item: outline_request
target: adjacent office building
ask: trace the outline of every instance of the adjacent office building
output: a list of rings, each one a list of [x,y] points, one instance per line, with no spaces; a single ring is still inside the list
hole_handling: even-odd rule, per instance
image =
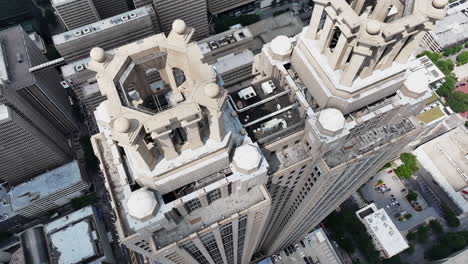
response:
[[[100,90],[108,98],[94,112],[101,132],[91,138],[96,155],[100,160],[115,216],[115,224],[122,244],[134,251],[160,263],[248,263],[257,246],[270,209],[270,197],[265,188],[268,164],[259,147],[245,132],[226,100],[227,92],[219,85],[216,73],[210,66],[202,62],[202,54],[197,44],[189,41],[194,31],[181,20],[176,20],[168,37],[159,34],[119,48],[112,56],[98,47],[91,51],[90,69],[97,71],[96,77]],[[153,69],[159,72],[164,85],[155,89],[146,82],[145,69]],[[130,85],[136,90],[129,93]]]
[[[383,208],[379,209],[374,204],[370,204],[356,212],[356,215],[364,225],[372,239],[372,241],[375,247],[380,253],[383,258],[390,258],[409,248],[408,243],[396,227],[389,216]]]
[[[136,8],[152,4],[155,10],[162,32],[168,35],[172,27],[172,22],[176,19],[180,19],[185,21],[187,25],[196,29],[193,38],[196,40],[209,36],[208,21],[208,13],[207,2],[203,0],[133,0]]]
[[[51,0],[51,3],[64,26],[69,30],[71,30],[100,20],[100,17],[94,5],[92,0]]]
[[[52,221],[44,225],[36,226],[25,231],[19,235],[20,241],[25,263],[45,263],[58,264],[65,263],[69,264],[104,263],[115,263],[115,261],[103,221],[96,208],[88,206],[72,213]]]
[[[69,30],[70,30],[99,21],[99,20],[114,16],[130,10],[126,1],[127,0],[51,0],[51,3],[64,26]]]
[[[244,5],[255,2],[257,0],[240,0],[236,1],[226,0],[207,0],[210,13],[214,15],[233,9],[241,6]]]
[[[0,32],[0,37],[2,41],[0,63],[0,107],[1,111],[0,124],[0,157],[2,161],[0,165],[0,181],[7,181],[11,184],[17,184],[47,170],[58,166],[72,159],[73,155],[68,139],[71,133],[77,129],[71,111],[70,101],[66,91],[60,84],[61,79],[57,71],[52,68],[30,73],[29,68],[47,61],[43,54],[35,45],[21,27],[17,26]]]
[[[36,16],[40,14],[40,12],[35,3],[35,1],[29,0],[4,0],[0,2],[0,28],[4,28],[22,23],[28,21],[34,20]]]
[[[464,44],[468,39],[468,2],[464,0],[452,1],[448,6],[447,16],[443,19],[436,22],[434,28],[425,35],[421,43],[421,47],[427,50],[430,50],[434,52],[439,52],[459,44]]]
[[[468,215],[468,164],[467,160],[468,146],[468,132],[466,128],[462,127],[458,127],[418,147],[414,152],[417,157],[418,161],[425,170],[432,176],[433,180],[446,194],[456,207],[456,212],[462,217]]]
[[[93,46],[99,46],[107,50],[118,47],[137,40],[154,34],[160,32],[159,26],[153,24],[155,13],[151,6],[145,6],[140,8],[133,10],[93,23],[53,36],[53,42],[58,51],[67,62],[71,62],[89,57],[89,52]]]

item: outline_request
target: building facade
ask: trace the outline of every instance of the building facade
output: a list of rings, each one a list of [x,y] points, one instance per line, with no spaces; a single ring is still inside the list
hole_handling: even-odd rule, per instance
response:
[[[206,37],[209,35],[208,20],[208,13],[207,2],[203,0],[133,0],[136,8],[152,4],[155,10],[162,32],[168,35],[172,28],[172,24],[175,19],[180,19],[186,22],[188,26],[192,27],[196,29],[194,34],[193,39],[198,40]]]
[[[237,1],[221,0],[207,0],[208,7],[211,14],[215,15],[247,4],[255,2],[257,0],[241,0]]]
[[[93,3],[98,14],[100,18],[101,19],[105,19],[126,12],[130,10],[128,4],[126,0],[92,0]]]
[[[71,30],[79,27],[99,21],[100,17],[96,9],[92,0],[52,0],[51,3],[54,8],[56,13],[67,30]]]
[[[195,31],[180,20],[176,20],[169,35],[159,34],[119,48],[113,55],[105,53],[103,49],[93,48],[89,68],[98,72],[96,77],[101,93],[108,98],[94,112],[101,132],[92,138],[93,147],[100,161],[116,219],[115,224],[122,244],[134,251],[160,263],[248,263],[257,246],[270,209],[270,198],[264,185],[267,180],[267,163],[258,146],[247,136],[226,100],[227,92],[218,85],[220,81],[213,69],[202,61],[202,54],[197,44],[189,41]],[[145,73],[150,70],[158,71],[164,85],[158,88],[149,87]]]
[[[107,50],[118,47],[137,40],[154,34],[159,32],[159,26],[153,24],[155,13],[152,7],[147,6],[133,10],[93,23],[53,36],[53,41],[57,50],[67,62],[71,62],[89,57],[89,52],[92,47],[99,46]]]
[[[410,57],[424,35],[438,19],[444,18],[446,11],[446,2],[432,1],[405,6],[397,1],[321,1],[316,1],[310,24],[295,38],[278,37],[263,48],[262,53],[255,57],[254,70],[262,89],[255,90],[257,97],[267,93],[272,95],[261,99],[275,102],[271,109],[276,115],[270,114],[268,119],[254,115],[266,107],[258,108],[258,102],[238,99],[232,95],[237,111],[248,132],[257,138],[270,165],[268,189],[272,197],[272,208],[259,250],[266,255],[271,255],[284,247],[295,243],[353,193],[389,160],[398,155],[402,148],[426,130],[423,124],[415,118],[424,106],[424,99],[431,95],[428,82],[414,73],[414,68],[408,66]],[[263,82],[272,80],[277,93],[263,87]]]

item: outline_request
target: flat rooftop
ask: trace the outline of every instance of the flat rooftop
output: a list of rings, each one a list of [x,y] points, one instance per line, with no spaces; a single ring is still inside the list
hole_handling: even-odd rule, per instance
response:
[[[144,17],[149,15],[148,11],[146,7],[141,7],[106,19],[84,26],[75,29],[59,34],[53,36],[52,38],[55,45],[59,45],[64,43],[68,41],[73,41],[96,33],[119,25],[133,21],[138,18]]]
[[[209,37],[197,42],[197,43],[203,54],[205,54],[227,46],[246,39],[254,37],[247,27],[242,27],[240,28],[234,28],[216,35]]]
[[[367,231],[372,234],[373,237],[378,240],[384,251],[385,250],[388,256],[391,257],[401,252],[409,247],[409,245],[393,223],[388,215],[383,208],[379,209],[373,204],[367,206],[356,212],[357,216],[364,222],[366,223]],[[362,219],[361,215],[365,215]]]
[[[92,223],[91,218],[94,214],[91,205],[56,220],[46,225],[45,228],[50,241],[52,250],[55,251],[55,256],[59,256],[57,260],[59,264],[81,263],[86,260],[99,255],[99,253],[94,242],[97,238],[97,235]]]
[[[222,74],[226,72],[230,71],[239,67],[247,64],[252,65],[254,60],[254,54],[249,50],[245,50],[239,53],[232,53],[228,55],[218,58],[216,63],[212,64],[216,69],[219,74]]]
[[[9,193],[10,195],[13,209],[16,210],[23,208],[32,204],[35,200],[40,199],[82,181],[80,170],[77,161],[74,161],[35,177],[27,182],[23,183],[12,188]]]
[[[241,89],[231,92],[230,97],[230,102],[235,105],[236,112],[241,123],[248,133],[252,140],[257,141],[267,137],[272,136],[289,128],[292,128],[299,124],[304,123],[297,108],[297,104],[290,99],[289,92],[282,87],[277,79],[270,78]],[[268,88],[264,90],[265,85],[272,88]]]
[[[442,48],[448,47],[460,42],[464,42],[468,37],[468,2],[465,0],[461,0],[449,5],[454,7],[448,9],[447,16],[443,19],[436,22],[435,27],[431,32],[434,38],[437,42]]]

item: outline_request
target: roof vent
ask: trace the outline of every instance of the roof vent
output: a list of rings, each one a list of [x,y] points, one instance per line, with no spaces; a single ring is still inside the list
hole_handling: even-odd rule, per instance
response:
[[[82,32],[80,31],[76,31],[75,30],[74,35],[77,37],[82,35]]]
[[[85,67],[83,66],[85,65],[82,64],[75,66],[75,70],[78,72],[83,71]]]
[[[130,18],[126,15],[125,15],[121,17],[122,21],[126,21]]]
[[[84,28],[83,30],[83,34],[86,34],[91,32],[91,29],[89,28]]]
[[[137,16],[137,14],[135,13],[130,13],[129,16],[131,18],[136,18]]]

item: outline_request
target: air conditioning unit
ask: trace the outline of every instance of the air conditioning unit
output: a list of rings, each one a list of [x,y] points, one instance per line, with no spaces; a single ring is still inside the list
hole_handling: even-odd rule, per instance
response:
[[[131,18],[136,18],[137,16],[137,14],[135,13],[130,13],[129,16]]]
[[[80,31],[75,31],[74,34],[76,36],[81,36],[82,34],[82,32]]]
[[[76,66],[75,65],[75,70],[78,72],[83,71],[85,68],[83,64],[81,64]]]
[[[91,29],[89,28],[84,28],[83,30],[83,34],[87,34],[91,32]]]
[[[70,87],[68,83],[65,81],[61,81],[60,84],[61,84],[63,88],[69,88]]]
[[[122,21],[126,21],[130,18],[129,17],[125,15],[121,17]]]

